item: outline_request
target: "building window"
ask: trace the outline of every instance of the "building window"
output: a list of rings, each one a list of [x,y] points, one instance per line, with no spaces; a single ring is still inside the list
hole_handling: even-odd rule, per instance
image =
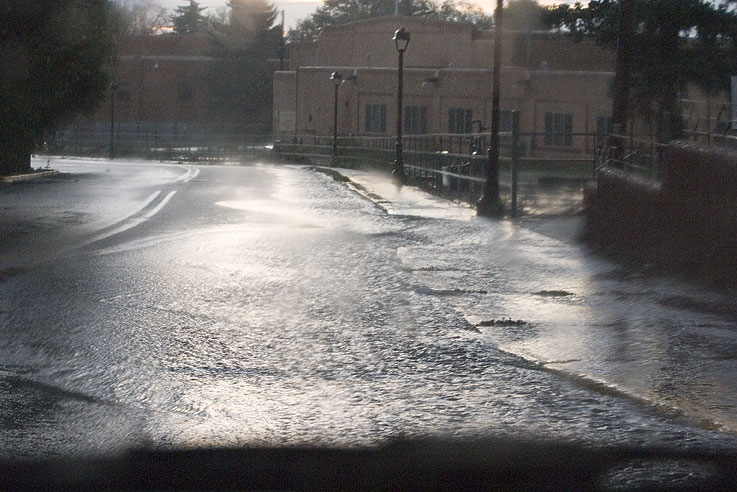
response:
[[[187,102],[192,100],[193,92],[191,85],[185,82],[183,82],[178,85],[177,90],[177,100],[181,102]]]
[[[557,113],[545,113],[545,136],[544,141],[545,145],[562,146],[568,147],[572,146],[572,138],[573,118],[571,114]]]
[[[597,146],[606,140],[607,136],[612,132],[612,116],[601,116],[596,118],[596,133],[595,142]]]
[[[466,134],[472,132],[472,110],[464,108],[449,108],[448,127],[448,132],[452,134]]]
[[[365,132],[370,133],[386,133],[386,105],[380,104],[366,104]]]
[[[126,83],[121,83],[116,86],[115,90],[117,97],[118,101],[122,102],[126,102],[130,101],[131,97],[131,89],[130,84]]]
[[[500,110],[500,132],[512,132],[512,126],[513,128],[512,119],[512,110]]]
[[[408,135],[423,135],[427,134],[427,106],[405,106],[404,119],[404,133]]]

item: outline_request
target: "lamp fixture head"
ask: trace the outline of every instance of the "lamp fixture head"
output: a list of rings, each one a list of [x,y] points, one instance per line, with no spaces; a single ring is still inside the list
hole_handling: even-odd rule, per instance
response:
[[[403,52],[406,50],[410,40],[410,33],[403,28],[405,27],[400,27],[394,34],[393,39],[395,43],[396,48],[398,52]]]
[[[332,72],[330,78],[334,85],[336,86],[340,85],[343,79],[342,74],[338,72]]]

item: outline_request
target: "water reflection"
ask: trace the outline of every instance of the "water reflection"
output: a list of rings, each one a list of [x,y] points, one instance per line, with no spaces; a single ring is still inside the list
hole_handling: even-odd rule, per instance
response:
[[[454,297],[449,299],[474,325],[485,320],[510,318],[527,322],[523,327],[487,326],[480,329],[504,350],[566,374],[600,382],[635,399],[685,415],[706,426],[737,431],[737,391],[729,382],[737,373],[737,364],[731,356],[737,349],[734,299],[720,292],[711,292],[671,279],[640,275],[618,274],[615,266],[594,258],[578,247],[518,228],[512,235],[499,231],[487,231],[472,222],[447,225],[442,260],[432,260],[437,244],[409,247],[399,252],[404,264],[415,272],[415,277],[437,289],[486,289],[489,295],[473,298]],[[432,230],[434,222],[421,226],[428,235],[440,233]],[[566,292],[565,296],[539,296],[541,292]],[[470,237],[477,238],[477,244],[468,247]],[[454,265],[455,272],[449,272],[444,265]],[[463,236],[463,242],[453,240]]]
[[[0,348],[13,378],[21,365],[35,369],[24,379],[42,386],[7,387],[0,395],[2,418],[16,411],[10,403],[24,392],[40,392],[50,405],[30,403],[10,449],[41,453],[110,450],[119,445],[147,442],[155,446],[334,444],[371,444],[410,434],[536,436],[598,444],[734,444],[732,438],[671,421],[614,393],[544,369],[551,368],[667,403],[664,394],[705,406],[697,411],[724,412],[732,395],[725,391],[733,359],[719,359],[726,365],[693,365],[696,325],[711,324],[708,338],[696,344],[705,359],[735,349],[727,319],[662,305],[664,295],[694,296],[688,287],[644,279],[633,281],[604,275],[615,268],[567,245],[505,223],[499,226],[447,209],[441,218],[420,217],[417,203],[407,204],[408,215],[385,213],[344,186],[308,171],[288,168],[202,169],[200,177],[228,173],[217,190],[205,190],[206,179],[182,188],[159,215],[90,252],[8,279],[0,285],[9,312],[1,315]],[[469,329],[483,320],[520,319],[523,324]],[[714,381],[698,394],[696,381]],[[14,436],[12,426],[2,429],[3,436]]]

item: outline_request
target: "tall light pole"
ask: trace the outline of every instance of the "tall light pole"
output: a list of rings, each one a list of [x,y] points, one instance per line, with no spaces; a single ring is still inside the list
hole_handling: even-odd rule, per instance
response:
[[[332,72],[330,79],[334,86],[334,108],[333,129],[332,154],[332,162],[335,163],[337,156],[337,133],[338,111],[338,89],[342,82],[342,75],[338,72]]]
[[[503,212],[499,196],[499,139],[500,113],[499,109],[500,101],[500,76],[502,33],[502,22],[503,0],[497,0],[497,5],[495,13],[495,31],[493,75],[492,109],[491,132],[491,142],[489,150],[486,181],[483,194],[477,205],[477,214],[487,216],[498,216]]]
[[[402,117],[403,109],[403,57],[410,40],[410,34],[402,27],[394,33],[393,38],[398,55],[398,79],[397,102],[397,120],[396,127],[397,131],[396,148],[396,157],[392,174],[395,180],[400,185],[407,183],[407,176],[404,169],[402,139],[402,127],[403,121]]]
[[[114,124],[115,120],[114,111],[115,108],[114,99],[118,85],[116,84],[111,84],[110,89],[110,134],[109,151],[109,155],[110,159],[114,159]]]

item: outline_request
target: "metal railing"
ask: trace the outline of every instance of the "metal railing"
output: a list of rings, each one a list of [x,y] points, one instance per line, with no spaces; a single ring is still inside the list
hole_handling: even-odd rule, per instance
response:
[[[714,104],[710,102],[681,99],[680,103],[682,108],[681,119],[683,123],[683,138],[709,145],[717,145],[737,147],[737,136],[734,129],[737,128],[737,123],[732,119],[736,108],[731,104]]]
[[[616,128],[604,140],[597,157],[597,171],[608,166],[613,166],[653,178],[659,178],[663,172],[670,137],[668,129],[670,117],[668,112],[653,116],[649,134],[626,134],[618,132]],[[681,110],[680,119],[681,129],[676,138],[708,145],[726,146],[737,148],[737,135],[733,128],[737,128],[736,122],[731,120],[734,108],[731,104],[713,104],[708,102],[680,99]],[[645,126],[647,122],[639,122]]]
[[[73,124],[46,136],[42,151],[67,155],[120,156],[132,156],[156,159],[196,161],[208,161],[247,157],[253,155],[270,155],[272,138],[269,127],[257,125],[208,125],[167,122],[162,123],[116,122],[111,129],[109,123]]]
[[[607,167],[614,167],[648,177],[657,178],[661,176],[664,165],[668,144],[660,142],[652,138],[646,138],[616,133],[611,133],[604,140],[598,150],[596,160],[597,164],[594,174]]]
[[[592,179],[599,153],[598,136],[592,133],[564,134],[565,138],[576,146],[556,146],[544,144],[558,135],[539,133],[525,133],[512,130],[501,134],[500,180],[501,198],[513,215],[524,214],[553,214],[576,213],[582,210],[584,182]],[[419,186],[460,202],[475,204],[482,194],[488,166],[487,147],[490,141],[489,133],[409,135],[403,137],[404,165],[412,185]],[[275,152],[283,158],[301,160],[306,159],[323,165],[376,167],[389,171],[395,157],[396,138],[384,136],[339,136],[337,159],[332,161],[332,135],[294,135],[289,142],[275,142]]]

